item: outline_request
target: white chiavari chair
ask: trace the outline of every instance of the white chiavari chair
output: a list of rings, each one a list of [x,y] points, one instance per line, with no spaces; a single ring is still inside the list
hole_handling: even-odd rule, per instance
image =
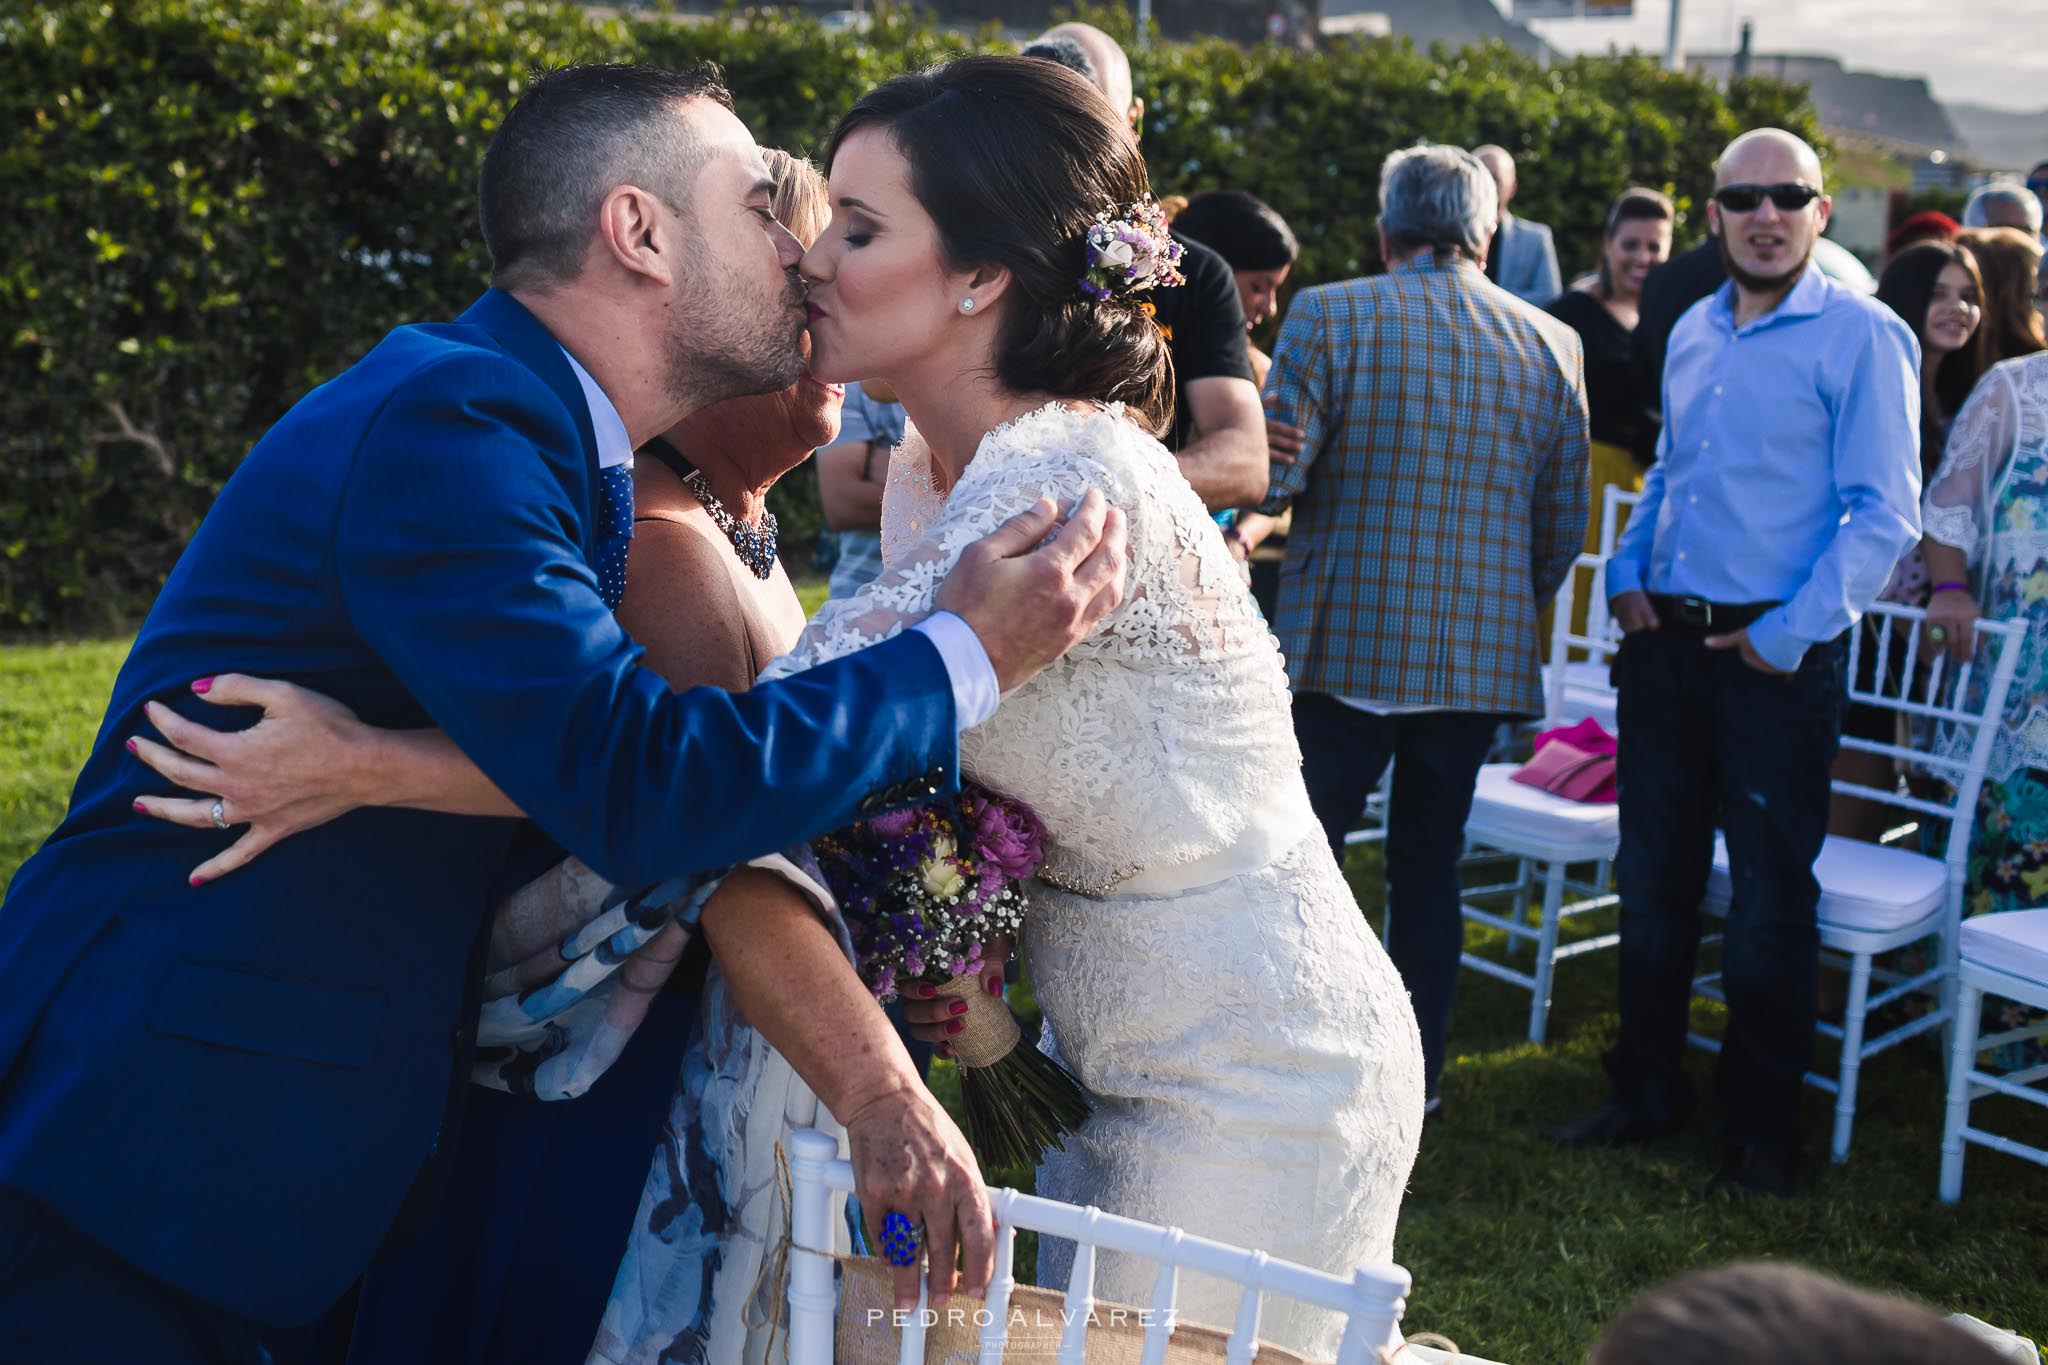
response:
[[[1980,1145],[2048,1167],[2048,1151],[1972,1126],[1970,1110],[1977,1099],[1998,1093],[2048,1108],[2048,1064],[1999,1075],[1977,1068],[1981,1050],[2048,1036],[2048,1020],[2036,1019],[1989,1036],[1979,1036],[1983,1002],[1986,995],[2048,1010],[2048,908],[1979,915],[1963,922],[1959,935],[1957,1018],[1950,1061],[1940,1180],[1940,1199],[1953,1204],[1961,1198],[1966,1143]]]
[[[1511,780],[1519,763],[1490,763],[1481,768],[1466,829],[1467,849],[1473,857],[1504,856],[1515,861],[1513,881],[1467,887],[1461,909],[1465,922],[1485,925],[1506,934],[1509,959],[1532,945],[1534,960],[1528,968],[1468,951],[1461,955],[1462,966],[1531,992],[1528,1038],[1543,1042],[1557,963],[1615,945],[1619,935],[1608,931],[1560,944],[1560,928],[1575,917],[1612,907],[1616,898],[1608,891],[1608,867],[1620,844],[1617,806],[1572,801]],[[1558,594],[1552,620],[1552,649],[1545,673],[1546,727],[1572,723],[1589,713],[1572,709],[1570,670],[1590,665],[1603,676],[1619,643],[1610,637],[1605,614],[1582,635],[1571,629],[1572,603],[1582,589],[1596,602],[1604,600],[1604,556],[1582,554]],[[1509,896],[1506,912],[1486,909],[1472,902]],[[1571,867],[1593,865],[1590,881],[1572,880]],[[1532,895],[1540,881],[1543,898],[1531,924]]]
[[[1334,1365],[1370,1365],[1401,1346],[1400,1325],[1411,1277],[1393,1264],[1361,1267],[1345,1278],[1182,1232],[1002,1188],[989,1188],[997,1223],[995,1270],[979,1315],[978,1365],[1003,1365],[1014,1280],[1015,1233],[1021,1228],[1073,1240],[1077,1249],[1061,1315],[1062,1329],[1055,1365],[1083,1365],[1093,1296],[1093,1266],[1097,1247],[1144,1257],[1161,1265],[1151,1303],[1145,1307],[1142,1365],[1164,1365],[1173,1330],[1177,1274],[1185,1269],[1245,1286],[1227,1347],[1226,1365],[1253,1365],[1263,1297],[1279,1295],[1324,1307],[1348,1318]],[[792,1243],[789,1269],[790,1365],[833,1365],[837,1303],[832,1235],[834,1196],[854,1191],[852,1165],[838,1159],[835,1140],[813,1129],[793,1133],[789,1145],[792,1186]],[[928,1299],[921,1285],[919,1312],[903,1314],[898,1365],[925,1365]]]
[[[1922,609],[1878,602],[1868,612],[1875,629],[1849,632],[1848,700],[1888,710],[1950,738],[1922,748],[1844,735],[1841,746],[1903,761],[1945,782],[1948,794],[1940,799],[1836,779],[1832,790],[1923,816],[1923,835],[1939,852],[1923,852],[1829,835],[1813,868],[1821,888],[1818,912],[1823,961],[1848,972],[1848,999],[1841,1024],[1821,1020],[1819,1033],[1840,1042],[1840,1063],[1833,1077],[1810,1071],[1806,1083],[1837,1096],[1830,1154],[1837,1163],[1846,1160],[1851,1140],[1861,1066],[1866,1059],[1933,1029],[1948,1029],[1956,1017],[1958,943],[1968,851],[1979,795],[2017,662],[2025,623],[1979,622],[1977,656],[1958,666],[1941,655],[1926,669],[1907,667],[1888,677],[1893,641],[1903,634],[1908,655],[1917,658],[1926,616]],[[1718,837],[1704,910],[1725,917],[1733,888],[1725,840]],[[1931,998],[1929,1010],[1874,1037],[1866,1035],[1870,1015],[1916,994]],[[1875,966],[1876,957],[1924,940],[1935,945],[1932,965],[1911,975]],[[1695,980],[1696,994],[1725,1002],[1718,971]],[[1865,648],[1877,654],[1868,687],[1859,678],[1859,661]],[[1692,1043],[1718,1052],[1720,1041],[1693,1033]]]

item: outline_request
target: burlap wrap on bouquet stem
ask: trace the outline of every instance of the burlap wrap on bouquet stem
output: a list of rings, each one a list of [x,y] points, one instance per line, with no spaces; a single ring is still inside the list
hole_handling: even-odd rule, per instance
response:
[[[999,1062],[1020,1044],[1023,1035],[1015,1017],[1002,997],[989,994],[983,987],[979,975],[964,974],[953,977],[934,991],[938,998],[966,1000],[968,1009],[961,1019],[963,1030],[947,1040],[958,1065],[968,1068],[987,1068]]]
[[[978,974],[962,974],[934,988],[934,997],[963,1002],[964,1012],[953,1019],[961,1028],[945,1039],[959,1068],[962,1100],[967,1112],[966,1130],[975,1154],[986,1172],[1004,1172],[1035,1166],[1045,1151],[1085,1122],[1091,1105],[1079,1082],[1051,1057],[1026,1041],[1004,998],[987,993]]]

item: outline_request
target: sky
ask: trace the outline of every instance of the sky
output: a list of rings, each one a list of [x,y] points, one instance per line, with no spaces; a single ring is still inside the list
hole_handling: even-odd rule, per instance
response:
[[[1850,68],[1927,76],[1938,98],[2024,111],[2048,110],[2048,0],[1682,0],[1687,47],[1694,52],[1733,51],[1743,18],[1755,21],[1755,49],[1767,52],[1815,52],[1840,56]],[[1597,51],[1616,46],[1664,50],[1672,0],[1636,0],[1634,18],[1541,23],[1534,28],[1554,46],[1569,52]],[[1506,11],[1513,0],[1495,0]]]

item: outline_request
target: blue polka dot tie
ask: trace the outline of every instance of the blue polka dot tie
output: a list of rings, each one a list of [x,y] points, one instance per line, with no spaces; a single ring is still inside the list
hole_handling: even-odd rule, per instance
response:
[[[633,521],[632,465],[626,463],[602,469],[600,482],[601,502],[599,513],[601,530],[597,546],[595,564],[602,598],[609,609],[616,610],[622,600]]]

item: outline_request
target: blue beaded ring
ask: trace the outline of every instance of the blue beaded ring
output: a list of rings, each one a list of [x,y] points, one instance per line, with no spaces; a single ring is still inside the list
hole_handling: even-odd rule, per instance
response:
[[[899,1267],[909,1267],[917,1264],[922,1237],[922,1229],[907,1216],[899,1212],[891,1212],[885,1216],[882,1226],[881,1246],[884,1257],[890,1264]]]

